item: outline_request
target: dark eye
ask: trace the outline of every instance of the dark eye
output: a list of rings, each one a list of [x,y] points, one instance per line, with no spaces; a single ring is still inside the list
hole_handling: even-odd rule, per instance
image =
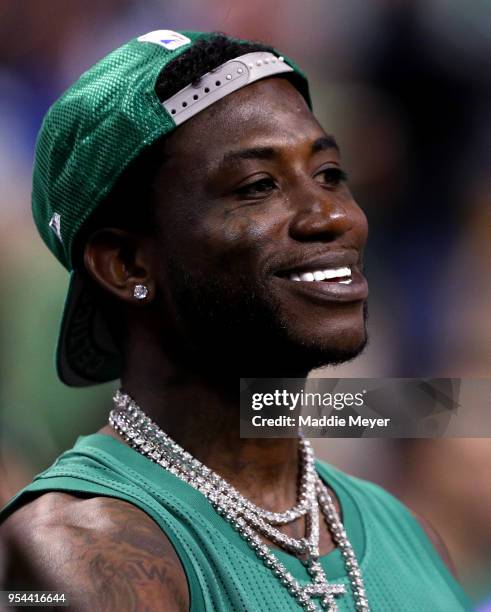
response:
[[[243,186],[237,189],[238,196],[245,198],[251,198],[265,196],[271,193],[275,189],[275,185],[274,181],[270,178],[263,178]]]
[[[324,169],[317,174],[315,178],[320,183],[325,186],[330,188],[334,188],[338,186],[343,182],[347,181],[347,175],[344,171],[339,168],[334,167],[330,167]]]

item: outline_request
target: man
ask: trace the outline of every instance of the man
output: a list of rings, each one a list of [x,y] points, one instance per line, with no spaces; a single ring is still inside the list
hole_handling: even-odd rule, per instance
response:
[[[163,31],[149,33],[115,51],[86,73],[48,112],[38,141],[32,204],[40,233],[63,265],[73,270],[58,349],[58,371],[64,383],[81,386],[121,377],[108,427],[82,439],[13,500],[3,511],[5,537],[24,555],[33,574],[44,588],[68,594],[74,608],[84,610],[396,610],[464,610],[465,597],[416,520],[400,503],[373,485],[356,480],[314,460],[308,442],[296,439],[240,439],[237,382],[242,375],[305,377],[312,368],[353,359],[366,344],[365,313],[367,286],[362,273],[362,255],[367,233],[366,219],[348,191],[335,139],[324,132],[311,113],[307,81],[297,67],[268,47],[213,34]]]

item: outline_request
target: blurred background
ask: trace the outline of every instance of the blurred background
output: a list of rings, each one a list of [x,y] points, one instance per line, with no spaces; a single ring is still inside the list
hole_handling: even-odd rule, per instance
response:
[[[340,143],[351,186],[371,225],[366,271],[370,284],[370,344],[365,354],[351,364],[326,371],[326,377],[491,377],[491,208],[490,204],[491,96],[491,6],[488,0],[329,0],[278,0],[274,2],[215,0],[0,0],[0,454],[0,501],[8,498],[80,436],[98,429],[106,419],[112,385],[77,391],[63,386],[55,377],[53,356],[68,276],[44,246],[35,231],[30,212],[31,171],[36,133],[46,109],[71,82],[106,53],[135,36],[156,29],[216,30],[268,42],[294,58],[310,76],[316,113],[322,124]],[[383,484],[433,523],[447,542],[467,591],[483,606],[491,594],[491,442],[487,438],[408,441],[350,440],[316,441],[319,455],[343,469]]]

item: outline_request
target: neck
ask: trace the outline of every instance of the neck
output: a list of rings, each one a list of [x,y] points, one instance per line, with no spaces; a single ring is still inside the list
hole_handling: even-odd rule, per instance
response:
[[[218,473],[250,500],[263,507],[275,511],[281,511],[295,504],[298,491],[298,438],[270,438],[252,439],[240,437],[239,390],[239,378],[237,378],[236,390],[227,389],[220,381],[171,364],[160,355],[160,359],[135,359],[128,362],[122,380],[122,390],[133,398],[144,412],[169,436],[208,467]]]

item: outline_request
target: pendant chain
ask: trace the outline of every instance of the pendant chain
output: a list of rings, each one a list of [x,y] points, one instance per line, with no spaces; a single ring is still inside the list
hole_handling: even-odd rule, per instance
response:
[[[300,486],[297,503],[285,512],[272,512],[257,506],[238,492],[235,488],[177,444],[152,421],[144,413],[129,395],[117,391],[114,397],[114,407],[109,416],[109,423],[133,448],[197,490],[204,494],[214,508],[244,539],[303,609],[312,612],[322,610],[334,612],[338,610],[335,598],[346,594],[345,585],[329,583],[319,559],[319,513],[323,515],[334,542],[341,551],[347,573],[357,612],[369,612],[369,606],[360,569],[356,557],[327,488],[316,472],[314,454],[310,443],[302,437],[299,442]],[[310,584],[303,585],[294,577],[261,539],[261,535],[298,558],[305,566],[311,578]],[[306,529],[304,538],[296,539],[286,535],[278,527],[305,516]]]

